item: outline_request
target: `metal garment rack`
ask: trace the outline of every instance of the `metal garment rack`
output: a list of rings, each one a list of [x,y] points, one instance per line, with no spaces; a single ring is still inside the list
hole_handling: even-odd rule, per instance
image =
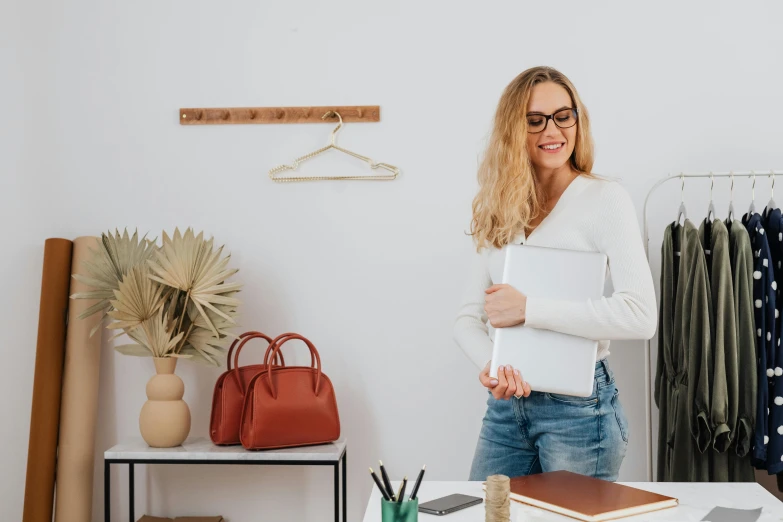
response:
[[[749,171],[710,172],[690,173],[679,173],[675,175],[671,175],[661,179],[652,186],[645,197],[643,215],[643,224],[644,246],[648,264],[650,260],[649,239],[648,204],[651,196],[659,186],[670,180],[680,180],[683,184],[682,192],[684,188],[684,179],[689,178],[754,178],[754,189],[755,187],[755,178],[768,178],[783,175],[782,170],[756,171]],[[647,469],[648,481],[653,481],[652,394],[652,381],[651,340],[647,339],[645,343],[645,410],[647,418],[647,431],[646,435],[647,453]]]

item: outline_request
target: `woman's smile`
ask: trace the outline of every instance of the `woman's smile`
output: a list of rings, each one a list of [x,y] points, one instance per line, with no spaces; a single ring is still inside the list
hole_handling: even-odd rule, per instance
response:
[[[555,154],[561,152],[564,148],[565,142],[559,141],[554,142],[550,141],[537,146],[546,153]]]

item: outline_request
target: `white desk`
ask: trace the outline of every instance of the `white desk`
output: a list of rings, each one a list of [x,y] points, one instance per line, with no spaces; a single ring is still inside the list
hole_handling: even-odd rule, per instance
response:
[[[679,499],[679,507],[673,508],[619,520],[631,522],[652,521],[687,522],[698,522],[715,506],[743,509],[763,508],[759,522],[783,521],[783,504],[776,498],[759,485],[754,483],[647,483],[622,483],[634,487],[674,497]],[[418,494],[420,503],[453,493],[460,493],[483,497],[482,482],[434,482],[423,481]],[[511,522],[574,522],[574,519],[541,510],[537,508],[511,501]],[[480,504],[442,517],[420,513],[418,518],[422,522],[480,522],[484,520],[484,505]],[[363,522],[381,522],[380,511],[380,493],[374,485]],[[393,487],[399,486],[399,481]]]

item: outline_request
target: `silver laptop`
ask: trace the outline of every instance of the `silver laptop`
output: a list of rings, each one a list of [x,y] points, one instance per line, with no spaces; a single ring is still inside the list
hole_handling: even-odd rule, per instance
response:
[[[511,327],[495,329],[493,352],[490,373],[491,377],[497,377],[497,368],[501,365],[510,365],[519,370],[533,391],[549,392],[573,396],[586,397],[592,394],[598,341],[547,330],[518,325]],[[507,245],[502,281],[528,296],[574,301],[584,301],[603,296],[607,266],[606,254],[521,245]]]

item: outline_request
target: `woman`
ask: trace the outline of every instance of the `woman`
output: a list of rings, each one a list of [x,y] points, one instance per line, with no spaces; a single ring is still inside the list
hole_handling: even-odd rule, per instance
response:
[[[640,235],[635,208],[627,192],[618,183],[593,176],[593,147],[588,114],[572,84],[563,74],[549,67],[534,67],[522,73],[507,86],[499,102],[489,146],[478,173],[480,189],[474,201],[471,231],[480,255],[455,325],[455,339],[481,370],[479,380],[490,392],[469,479],[482,480],[493,474],[520,476],[545,471],[566,470],[611,481],[616,480],[628,443],[628,425],[607,360],[609,339],[651,339],[657,322],[653,282]],[[500,367],[497,380],[489,377],[493,329],[519,324],[576,335],[599,341],[593,396],[582,398],[536,392],[524,381],[524,368]],[[496,283],[501,278],[505,244],[521,244],[606,253],[614,291],[613,296],[576,303],[523,295],[522,290]]]

